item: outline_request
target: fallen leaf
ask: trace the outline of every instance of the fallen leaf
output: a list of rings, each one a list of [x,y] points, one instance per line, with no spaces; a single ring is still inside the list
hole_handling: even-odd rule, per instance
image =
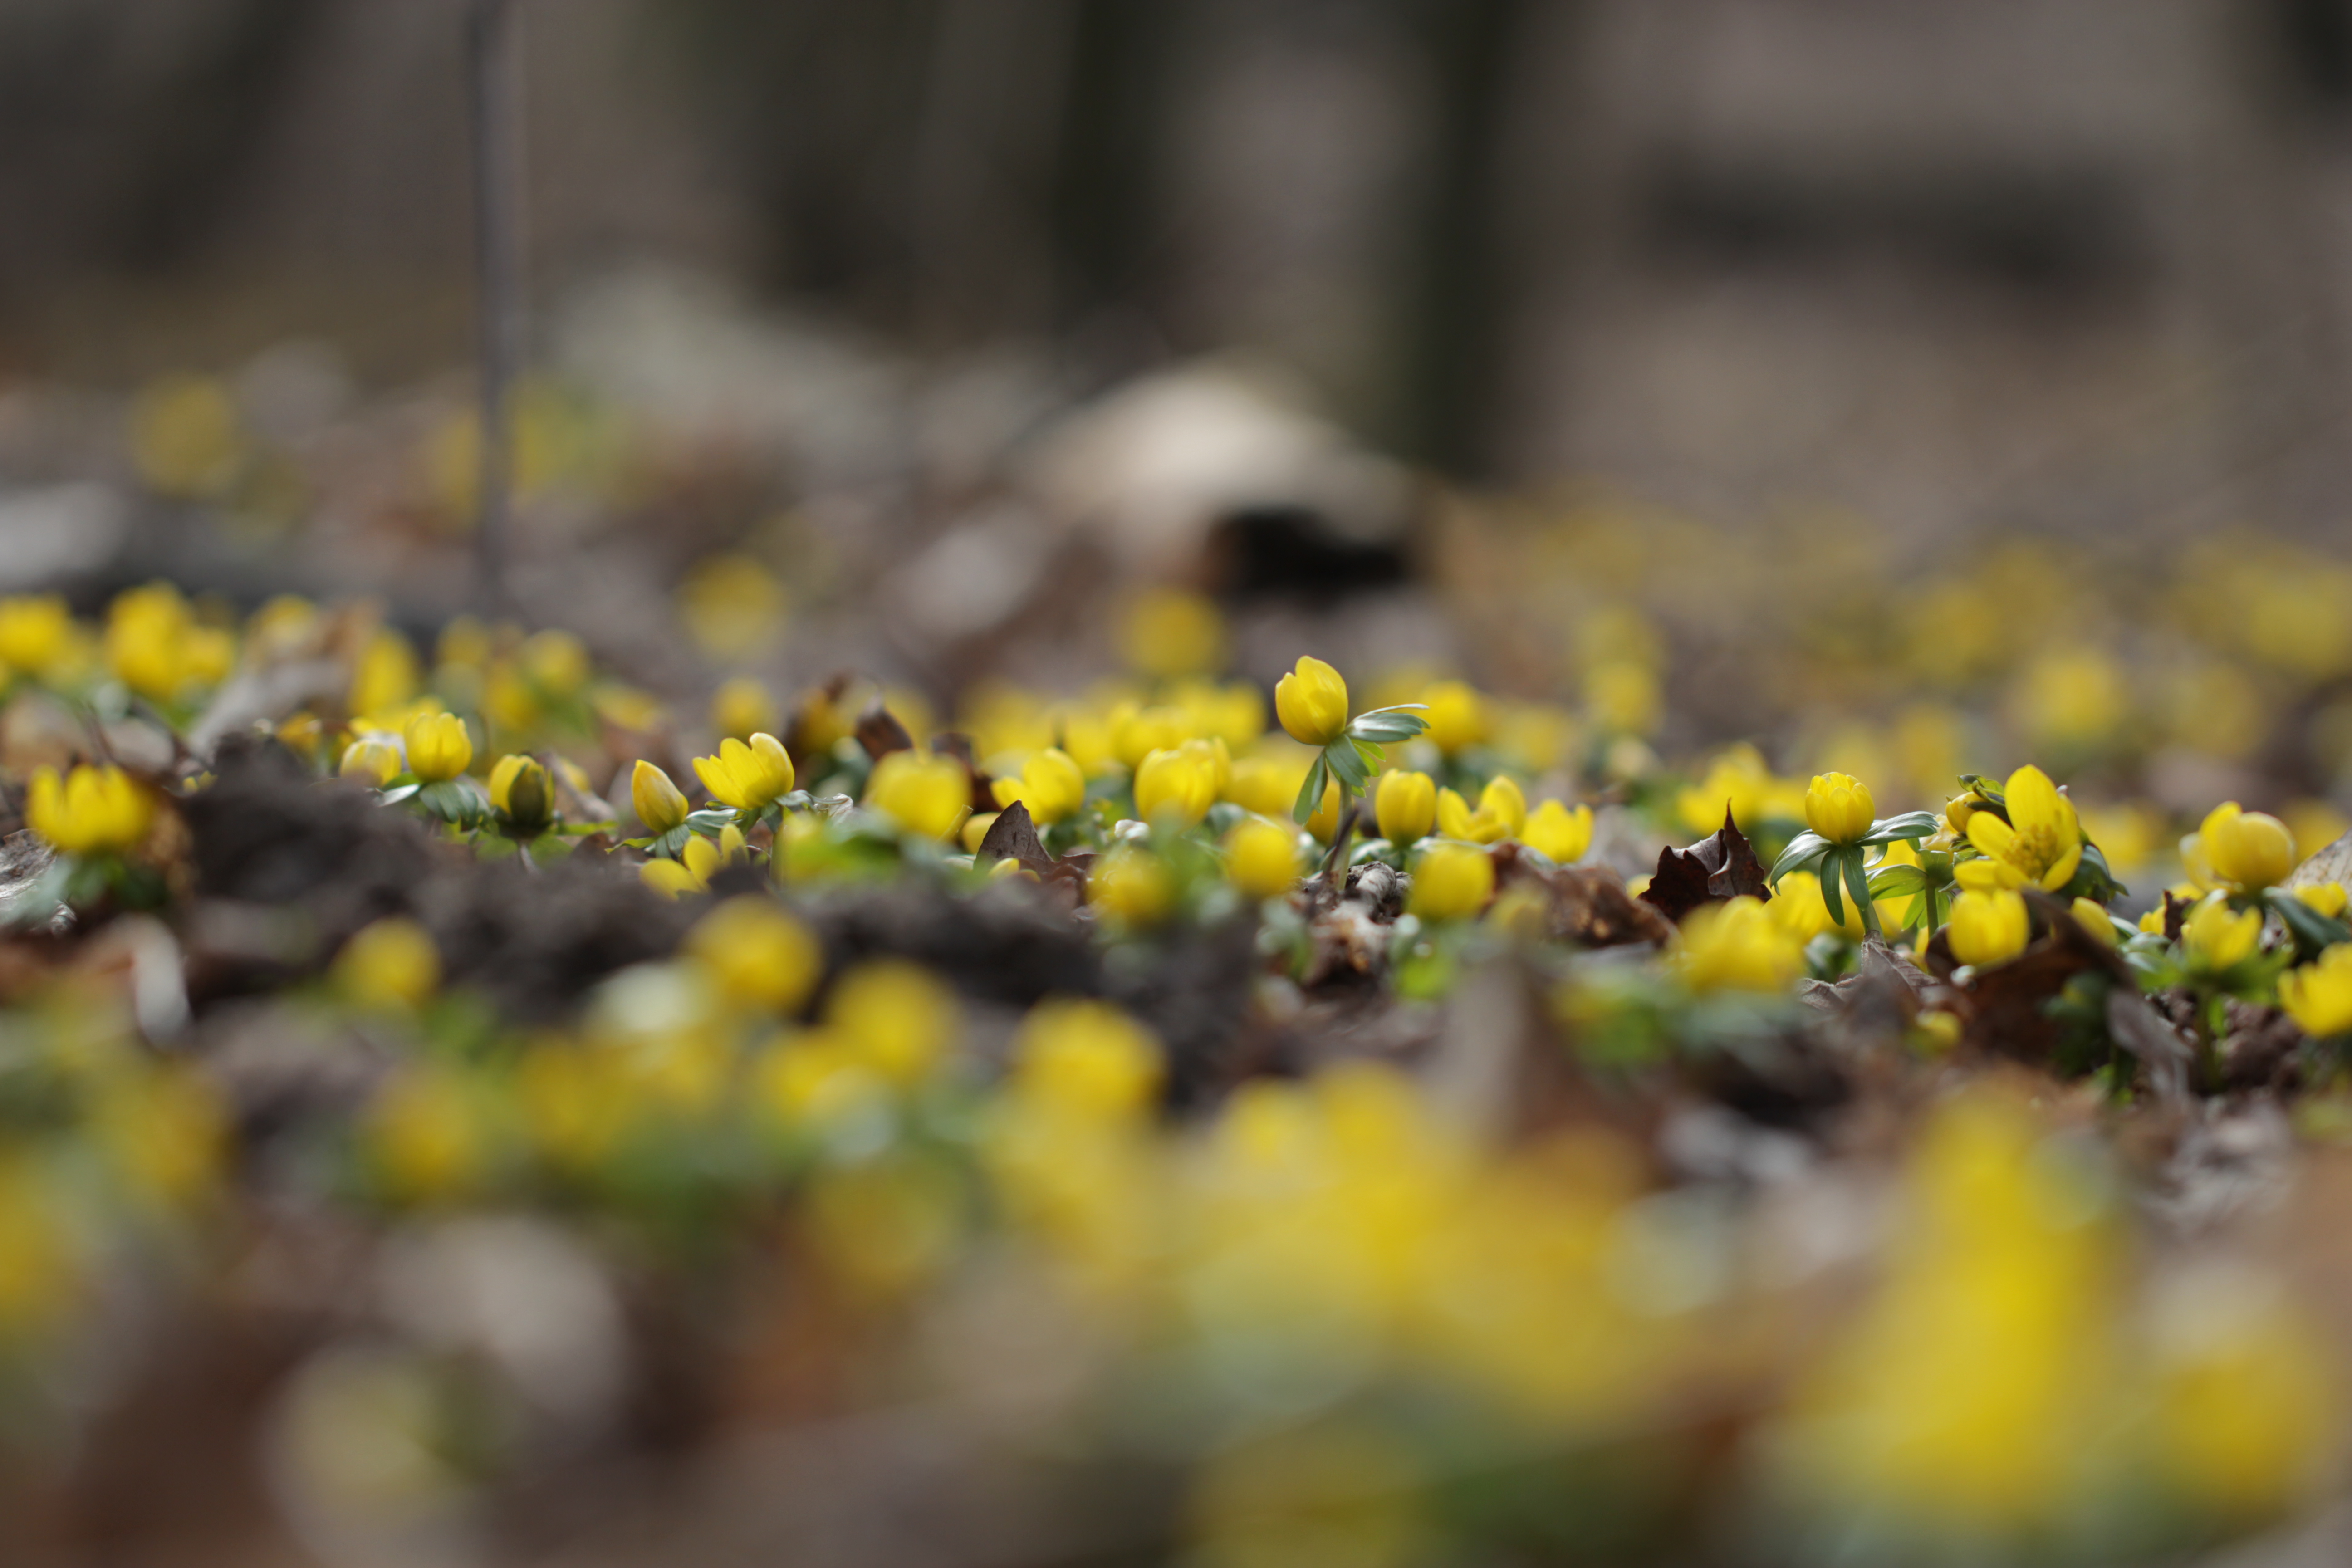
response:
[[[1696,907],[1746,894],[1768,902],[1771,897],[1765,868],[1727,810],[1724,825],[1716,834],[1686,849],[1663,848],[1651,883],[1639,897],[1678,925]]]

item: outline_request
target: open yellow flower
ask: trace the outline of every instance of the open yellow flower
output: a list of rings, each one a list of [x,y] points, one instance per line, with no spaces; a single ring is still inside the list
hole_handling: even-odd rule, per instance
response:
[[[1446,837],[1486,845],[1518,836],[1527,823],[1527,808],[1524,795],[1517,782],[1507,775],[1498,775],[1483,789],[1476,812],[1473,812],[1460,795],[1449,788],[1439,791],[1436,818],[1440,831]]]
[[[1874,816],[1874,801],[1868,787],[1848,773],[1832,773],[1814,776],[1804,795],[1804,813],[1809,828],[1833,845],[1851,845],[1868,834]]]
[[[1591,846],[1593,835],[1593,815],[1590,805],[1579,805],[1572,808],[1557,800],[1546,800],[1528,816],[1519,834],[1524,843],[1559,865],[1567,866],[1583,856]]]
[[[1981,968],[2003,963],[2023,951],[2030,938],[2030,914],[2021,894],[2009,889],[1972,889],[1962,890],[1953,901],[1946,934],[1954,957],[1963,963]]]
[[[1465,844],[1440,842],[1431,845],[1414,863],[1407,905],[1408,911],[1424,920],[1444,921],[1473,918],[1484,910],[1493,892],[1495,882],[1494,862],[1486,851]]]
[[[1397,845],[1408,845],[1426,836],[1435,824],[1436,787],[1429,775],[1417,772],[1390,771],[1381,777],[1374,793],[1375,816],[1381,836]]]
[[[62,781],[54,768],[37,768],[29,783],[26,811],[26,826],[60,853],[75,855],[129,852],[143,842],[153,821],[154,805],[147,791],[117,766],[76,766]]]
[[[2352,943],[2329,945],[2315,962],[2280,975],[2278,985],[2279,1006],[2307,1034],[2318,1039],[2352,1032]]]
[[[710,878],[725,865],[740,862],[747,858],[747,846],[740,830],[731,824],[723,828],[716,842],[698,835],[689,836],[677,859],[653,858],[640,866],[640,878],[646,886],[674,900],[689,893],[706,892]]]
[[[946,840],[959,829],[971,808],[969,779],[963,765],[953,757],[914,751],[896,751],[883,757],[876,765],[866,787],[865,805],[893,818],[904,831],[924,837]]]
[[[1682,928],[1679,953],[1674,961],[1687,985],[1697,992],[1733,991],[1769,994],[1783,992],[1804,970],[1802,941],[1792,929],[1775,920],[1761,901],[1745,895],[1693,910]]]
[[[2224,895],[2214,893],[2202,900],[2183,922],[2182,942],[2191,968],[2210,974],[2229,970],[2257,952],[2264,919],[2258,910],[2232,912]]]
[[[463,721],[454,713],[418,714],[406,723],[403,736],[410,770],[421,782],[441,783],[462,774],[473,760],[473,745]]]
[[[1033,821],[1042,826],[1061,821],[1076,814],[1085,802],[1086,776],[1076,761],[1056,746],[1034,751],[1024,761],[1019,778],[996,778],[991,790],[999,806],[1007,808],[1017,801],[1024,805]]]
[[[2234,801],[2218,805],[2206,816],[2198,832],[2182,840],[2179,853],[2194,881],[2245,892],[2258,891],[2282,881],[2295,865],[2294,840],[2284,822],[2264,813],[2247,813]]]
[[[2082,859],[2083,841],[2076,809],[2040,768],[2028,764],[2011,773],[2005,786],[2006,823],[1990,811],[1979,810],[1967,814],[1966,830],[1969,842],[1986,858],[2005,888],[2015,889],[2030,884],[2055,892],[2073,878]]]
[[[1279,679],[1275,695],[1277,717],[1287,733],[1301,742],[1318,747],[1330,744],[1345,731],[1349,720],[1349,697],[1345,681],[1334,667],[1310,656],[1300,656],[1293,671]]]
[[[731,738],[722,741],[718,756],[695,758],[692,765],[711,797],[739,811],[761,810],[793,789],[795,780],[793,763],[782,744],[772,734],[755,731],[747,742]]]

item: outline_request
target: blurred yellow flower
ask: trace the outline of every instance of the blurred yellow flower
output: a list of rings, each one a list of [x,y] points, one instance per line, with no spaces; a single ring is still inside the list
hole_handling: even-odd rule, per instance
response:
[[[1257,899],[1274,898],[1290,891],[1299,876],[1297,835],[1290,827],[1254,816],[1236,825],[1226,836],[1223,846],[1228,877],[1242,892]]]
[[[131,455],[141,479],[157,494],[174,500],[214,500],[226,493],[235,482],[246,452],[242,424],[228,387],[217,378],[190,374],[160,376],[139,390],[130,413]]]
[[[1441,752],[1450,757],[1486,742],[1492,730],[1486,704],[1475,689],[1461,680],[1447,680],[1429,687],[1419,699],[1426,710],[1422,716],[1428,726],[1428,734]]]
[[[1375,815],[1381,835],[1398,846],[1409,845],[1426,836],[1434,826],[1436,815],[1436,785],[1425,773],[1391,771],[1383,773],[1374,790]]]
[[[404,743],[410,772],[425,783],[436,783],[456,778],[466,771],[473,759],[474,748],[462,719],[446,711],[432,714],[421,714],[408,721],[404,731]]]
[[[783,627],[786,600],[782,584],[762,561],[747,553],[727,553],[704,558],[688,570],[677,589],[676,602],[679,618],[699,649],[713,661],[751,660],[772,646]]]
[[[1768,908],[1757,899],[1744,895],[1694,910],[1682,927],[1679,949],[1671,961],[1691,989],[1701,993],[1725,990],[1762,994],[1781,994],[1804,972],[1802,942],[1788,926],[1773,919]]]
[[[884,756],[875,766],[866,789],[865,805],[892,818],[902,830],[920,837],[947,840],[957,831],[971,809],[970,781],[962,764],[951,756],[916,751],[898,751]]]
[[[1163,679],[1211,672],[1222,664],[1224,657],[1225,633],[1223,617],[1213,604],[1200,595],[1175,590],[1160,590],[1141,594],[1128,606],[1119,631],[1119,648],[1128,666],[1148,676]]]
[[[2223,973],[2250,957],[2257,951],[2263,925],[2263,915],[2254,909],[2233,914],[2224,895],[2216,892],[2202,899],[2184,921],[2182,940],[2191,968],[2210,974]]]
[[[1173,875],[1163,858],[1138,845],[1121,844],[1097,858],[1087,877],[1087,892],[1090,904],[1125,928],[1140,929],[1156,925],[1170,913],[1177,892]]]
[[[1084,803],[1087,780],[1076,761],[1059,748],[1048,747],[1032,752],[1023,763],[1019,778],[998,778],[992,783],[992,793],[1000,807],[1008,807],[1017,801],[1025,805],[1032,819],[1042,826],[1062,821],[1076,814]],[[1139,793],[1141,784],[1139,774],[1136,784]]]
[[[551,820],[553,805],[553,784],[546,766],[526,754],[509,754],[495,763],[488,781],[491,802],[515,829],[528,835],[543,831]]]
[[[1408,912],[1429,921],[1466,920],[1482,913],[1493,893],[1496,879],[1493,860],[1486,850],[1465,844],[1440,841],[1429,845],[1413,862],[1407,907]]]
[[[331,970],[336,987],[351,1001],[366,1008],[412,1010],[430,1000],[441,986],[442,966],[437,946],[425,929],[410,919],[395,916],[378,920],[355,933],[338,953]]]
[[[77,765],[61,780],[55,769],[46,766],[37,769],[29,781],[25,812],[26,826],[61,853],[78,856],[128,853],[143,843],[154,820],[155,805],[147,789],[114,765]]]
[[[825,1006],[826,1027],[846,1045],[854,1059],[882,1081],[901,1089],[911,1089],[929,1077],[947,1055],[959,1027],[959,1010],[953,992],[929,970],[901,959],[870,961],[848,971],[833,987]]]
[[[358,658],[346,705],[352,714],[362,717],[388,712],[413,700],[418,692],[419,676],[416,656],[407,638],[391,627],[380,627],[369,640]]]
[[[77,634],[71,615],[61,596],[52,595],[10,596],[0,600],[0,661],[14,672],[37,677],[47,676],[68,659],[72,652]]]
[[[1126,1013],[1107,1002],[1050,998],[1034,1006],[1024,1020],[1013,1046],[1012,1089],[1024,1104],[1086,1122],[1130,1121],[1150,1115],[1155,1107],[1165,1070],[1162,1054],[1155,1038]]]
[[[1217,798],[1220,783],[1216,743],[1192,740],[1175,749],[1156,751],[1146,757],[1136,772],[1133,783],[1134,805],[1139,818],[1148,821],[1171,820],[1186,827],[1200,821]]]
[[[1519,836],[1526,844],[1559,865],[1569,865],[1581,858],[1591,847],[1594,826],[1591,807],[1580,804],[1572,808],[1557,800],[1546,800],[1534,809],[1527,819]]]
[[[2326,948],[2310,963],[2287,971],[2278,978],[2279,1005],[2299,1027],[2313,1037],[2326,1037],[2352,1032],[2352,944],[2338,943]]]
[[[722,682],[712,695],[709,717],[711,727],[723,738],[746,739],[754,732],[773,731],[778,728],[778,714],[772,696],[763,682],[751,677],[735,677]]]
[[[387,738],[370,736],[355,740],[346,747],[340,760],[338,770],[339,776],[366,778],[381,788],[404,770],[404,764],[398,745]]]
[[[1517,782],[1507,775],[1497,775],[1484,787],[1477,810],[1474,813],[1457,793],[1449,788],[1437,792],[1437,826],[1444,837],[1487,845],[1518,836],[1527,824],[1527,809],[1524,795]]]
[[[747,857],[747,847],[740,830],[731,823],[723,827],[715,841],[697,834],[689,835],[677,858],[650,858],[639,866],[640,880],[648,888],[671,900],[708,891],[709,879],[726,865],[742,862]]]
[[[1981,968],[2002,963],[2023,951],[2030,938],[2030,914],[2021,894],[2006,889],[1962,889],[1953,900],[1946,933],[1954,957],[1963,963]]]
[[[2276,817],[2259,813],[2245,813],[2235,801],[2218,805],[2206,816],[2198,833],[2183,839],[2179,852],[2193,879],[2201,868],[2214,883],[2240,891],[2253,892],[2283,881],[2296,863],[2294,841],[2286,826]]]

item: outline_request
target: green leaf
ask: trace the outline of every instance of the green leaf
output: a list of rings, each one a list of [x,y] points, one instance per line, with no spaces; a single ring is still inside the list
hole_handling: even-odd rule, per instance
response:
[[[1785,875],[1795,870],[1810,868],[1832,847],[1826,839],[1809,830],[1799,834],[1790,843],[1768,874],[1767,881],[1775,883]]]
[[[1385,710],[1375,710],[1357,717],[1349,725],[1347,733],[1351,739],[1376,743],[1387,743],[1405,740],[1421,733],[1428,728],[1426,721],[1414,714]]]
[[[1294,820],[1303,825],[1310,819],[1319,806],[1328,781],[1327,765],[1324,756],[1318,753],[1310,768],[1295,804],[1293,813]]]
[[[1330,771],[1339,780],[1344,791],[1350,794],[1361,793],[1370,776],[1369,769],[1361,755],[1345,736],[1325,748],[1323,758]]]
[[[1906,865],[1898,865],[1882,868],[1869,879],[1869,889],[1874,899],[1889,898],[1921,894],[1927,884],[1926,874],[1919,867]]]
[[[1845,922],[1844,908],[1840,888],[1840,878],[1833,864],[1824,861],[1820,878],[1820,889],[1832,923],[1843,928]],[[1833,849],[1831,853],[1831,860],[1834,861],[1835,857]]]
[[[1935,814],[1915,811],[1874,822],[1870,831],[1857,842],[1865,845],[1882,845],[1896,839],[1913,840],[1930,836],[1938,830],[1939,819]]]
[[[725,827],[737,823],[739,815],[732,807],[705,807],[689,812],[684,820],[684,826],[692,831],[713,837]]]
[[[2281,918],[2294,941],[2298,961],[2307,961],[2326,947],[2352,940],[2352,927],[2321,913],[2284,889],[2270,889],[2263,894],[2263,902]]]
[[[1869,892],[1861,848],[1857,847],[1847,847],[1841,857],[1843,879],[1860,912],[1866,931],[1876,932],[1878,926],[1874,902]]]
[[[2115,879],[2103,853],[2096,845],[2084,839],[2081,861],[2073,876],[2057,896],[2068,900],[2079,897],[2086,897],[2103,905],[2128,893],[2128,889]]]
[[[400,804],[417,795],[423,786],[419,783],[412,782],[408,784],[385,788],[378,794],[379,803],[385,805]]]

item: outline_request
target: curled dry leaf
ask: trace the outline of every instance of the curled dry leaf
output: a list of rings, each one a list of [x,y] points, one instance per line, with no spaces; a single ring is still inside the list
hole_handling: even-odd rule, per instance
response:
[[[1767,870],[1727,809],[1724,825],[1716,834],[1686,849],[1663,848],[1651,884],[1639,897],[1677,925],[1699,906],[1747,894],[1768,902],[1772,896],[1766,879]]]

